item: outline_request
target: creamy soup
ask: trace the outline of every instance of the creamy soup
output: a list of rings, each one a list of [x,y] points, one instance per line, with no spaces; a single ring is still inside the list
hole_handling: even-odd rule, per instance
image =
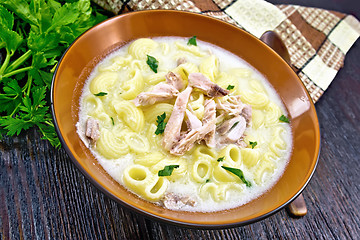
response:
[[[77,125],[78,133],[102,166],[113,178],[131,192],[146,200],[173,210],[210,212],[233,208],[244,204],[267,192],[278,180],[286,167],[291,152],[292,144],[291,130],[286,111],[279,97],[265,78],[246,62],[228,51],[194,38],[162,37],[138,39],[122,47],[105,58],[96,66],[86,82],[80,101],[79,121]]]

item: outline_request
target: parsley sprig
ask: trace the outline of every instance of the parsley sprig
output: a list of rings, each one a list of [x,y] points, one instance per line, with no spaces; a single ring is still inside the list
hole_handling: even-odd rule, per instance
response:
[[[235,88],[235,86],[233,85],[228,85],[226,89],[229,90],[231,90]]]
[[[255,140],[254,142],[250,141],[249,142],[249,143],[252,149],[256,148],[254,147],[257,146],[257,142]]]
[[[286,123],[290,123],[290,122],[289,118],[284,115],[281,115],[279,119],[281,121]]]
[[[192,36],[194,37],[191,37],[188,41],[187,45],[190,45],[197,46],[196,36]]]
[[[234,174],[239,177],[242,182],[246,184],[247,187],[251,187],[251,182],[250,182],[246,180],[243,173],[241,169],[233,168],[224,166],[220,166],[224,169]]]
[[[147,60],[146,62],[148,65],[153,71],[153,72],[157,73],[158,72],[157,68],[158,70],[158,65],[159,63],[155,57],[148,55],[147,56]]]
[[[158,171],[158,176],[171,176],[173,171],[175,168],[179,168],[179,165],[168,165],[164,167],[164,169]]]
[[[158,135],[164,132],[166,125],[165,118],[166,120],[166,114],[165,112],[161,115],[157,116],[157,121],[156,119],[157,126],[157,130],[156,128],[155,134]]]
[[[49,107],[50,106],[49,91],[54,70],[62,54],[66,49],[79,35],[92,26],[106,18],[102,14],[94,13],[89,0],[81,0],[74,2],[62,4],[58,1],[32,0],[1,0],[0,5],[0,50],[3,54],[0,58],[0,139],[5,135],[12,136],[35,126],[40,131],[42,139],[46,139],[55,147],[60,147],[60,142],[56,135]]]

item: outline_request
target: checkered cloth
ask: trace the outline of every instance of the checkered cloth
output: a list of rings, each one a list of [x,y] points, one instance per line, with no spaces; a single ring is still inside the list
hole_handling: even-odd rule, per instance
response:
[[[92,0],[106,9],[111,11],[116,14],[132,11],[151,9],[173,9],[201,13],[233,24],[243,29],[259,38],[266,30],[272,30],[279,34],[289,51],[291,58],[291,63],[294,69],[308,90],[313,101],[316,102],[328,87],[344,63],[345,55],[360,35],[360,22],[353,16],[337,12],[317,8],[305,7],[293,5],[274,5],[262,0],[149,0]]]

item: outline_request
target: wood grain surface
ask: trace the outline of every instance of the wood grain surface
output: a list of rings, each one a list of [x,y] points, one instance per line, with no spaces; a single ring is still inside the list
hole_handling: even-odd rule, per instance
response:
[[[316,105],[321,128],[321,152],[317,169],[312,179],[303,193],[308,209],[307,216],[300,218],[291,218],[284,209],[262,221],[247,226],[223,230],[205,230],[189,229],[155,222],[128,210],[113,201],[97,190],[74,166],[64,150],[55,150],[46,142],[40,139],[39,134],[34,130],[15,138],[6,138],[0,142],[0,239],[182,239],[351,239],[360,239],[360,166],[360,100],[360,40],[358,40],[346,56],[344,68],[340,71],[331,85]],[[351,13],[359,17],[360,11],[357,0],[351,1],[326,0],[310,1],[304,0],[290,1],[273,0],[272,3],[290,3],[320,7]]]

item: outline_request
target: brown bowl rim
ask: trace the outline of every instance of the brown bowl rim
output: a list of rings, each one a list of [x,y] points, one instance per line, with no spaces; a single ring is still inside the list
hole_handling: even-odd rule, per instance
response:
[[[90,182],[99,190],[111,199],[123,206],[136,212],[149,219],[156,220],[161,222],[183,227],[208,230],[217,229],[225,229],[239,227],[254,223],[264,219],[276,213],[281,210],[299,196],[309,183],[313,176],[317,167],[320,155],[321,143],[320,123],[319,123],[315,106],[305,86],[296,73],[296,79],[300,82],[310,101],[310,111],[313,111],[317,125],[315,128],[319,139],[318,150],[314,166],[305,183],[295,195],[283,204],[276,208],[262,215],[245,221],[222,224],[202,224],[178,221],[159,216],[140,209],[119,199],[102,186],[95,180],[91,176],[81,165],[77,160],[67,145],[60,131],[55,113],[54,100],[54,90],[55,80],[58,70],[59,65],[67,53],[78,40],[85,34],[98,26],[103,24],[116,18],[121,18],[130,15],[145,14],[153,12],[160,12],[169,13],[173,12],[187,15],[197,15],[201,17],[211,19],[209,20],[220,22],[223,24],[229,25],[238,31],[241,31],[265,46],[286,64],[291,69],[290,65],[284,61],[280,55],[260,40],[244,30],[224,21],[198,13],[175,10],[166,10],[154,9],[152,10],[144,10],[133,12],[129,12],[109,18],[95,25],[87,30],[75,39],[62,55],[55,69],[52,79],[50,91],[51,111],[55,129],[63,148],[70,158],[72,162],[85,177]]]

